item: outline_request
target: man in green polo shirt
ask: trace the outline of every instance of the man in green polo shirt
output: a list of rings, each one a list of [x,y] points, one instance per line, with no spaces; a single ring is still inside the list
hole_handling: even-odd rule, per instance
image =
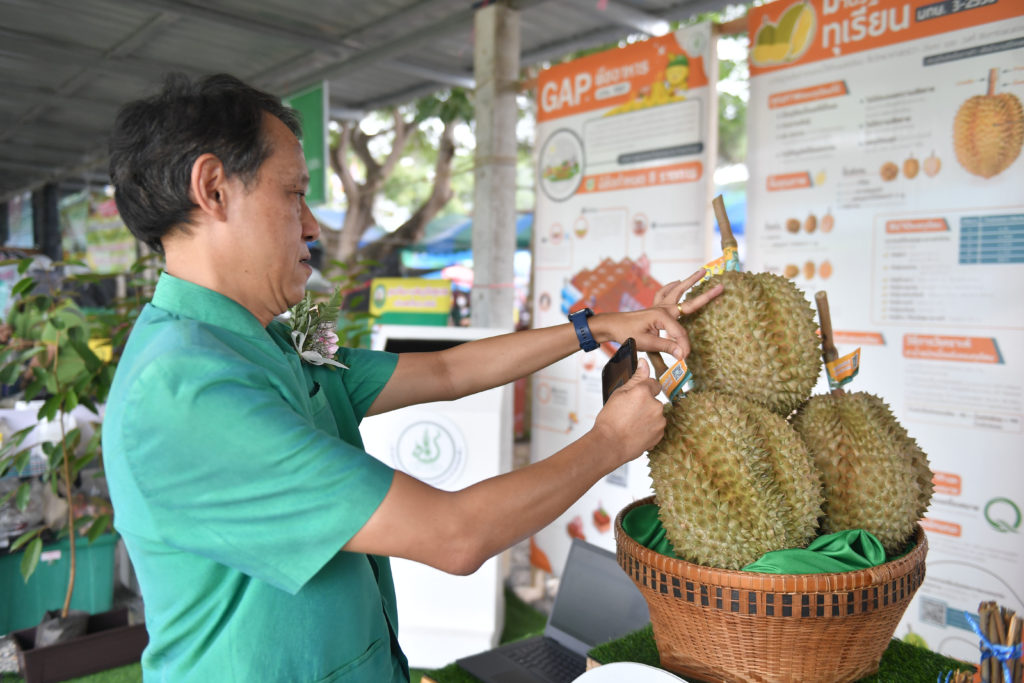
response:
[[[320,231],[303,198],[308,181],[296,117],[275,98],[222,74],[193,83],[180,76],[168,80],[160,94],[121,109],[111,139],[111,174],[121,215],[136,236],[165,255],[166,269],[131,334],[109,395],[103,429],[104,463],[117,520],[140,582],[150,640],[142,661],[146,681],[408,681],[408,666],[398,644],[395,597],[387,556],[409,558],[455,574],[470,574],[488,558],[550,523],[599,479],[655,444],[665,430],[657,386],[644,362],[631,380],[613,395],[587,434],[546,460],[454,492],[440,491],[392,469],[364,451],[358,428],[361,417],[420,403],[451,400],[512,381],[595,343],[634,337],[641,350],[663,351],[681,358],[689,348],[676,314],[696,309],[718,292],[676,306],[676,302],[702,273],[665,287],[656,306],[643,311],[576,318],[577,323],[504,335],[432,353],[395,354],[342,348],[335,357],[345,368],[306,364],[292,348],[288,327],[274,318],[302,299],[310,269],[308,245]]]

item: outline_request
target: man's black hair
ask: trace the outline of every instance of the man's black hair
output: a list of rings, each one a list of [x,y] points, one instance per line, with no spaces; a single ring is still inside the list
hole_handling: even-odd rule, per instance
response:
[[[129,103],[120,110],[111,133],[109,170],[120,215],[134,235],[155,250],[163,253],[161,238],[174,228],[187,229],[195,205],[189,196],[192,166],[199,156],[210,152],[220,159],[229,177],[237,176],[246,187],[256,178],[261,164],[272,152],[262,127],[264,113],[277,117],[298,137],[302,132],[297,114],[274,96],[256,89],[227,74],[209,75],[194,82],[182,74],[171,74],[166,78],[163,89],[155,96]]]

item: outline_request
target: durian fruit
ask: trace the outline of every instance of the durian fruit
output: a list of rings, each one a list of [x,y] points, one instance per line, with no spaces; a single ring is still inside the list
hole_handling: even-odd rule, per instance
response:
[[[771,550],[806,546],[816,535],[822,500],[821,481],[803,442],[785,419],[748,400],[714,391],[697,392],[666,406],[667,427],[663,439],[649,454],[649,465],[662,525],[678,556],[695,564],[738,570]]]
[[[694,297],[719,283],[724,284],[724,291],[696,312],[680,319],[690,339],[691,351],[686,362],[693,373],[695,391],[714,390],[739,395],[764,405],[774,412],[786,416],[809,397],[821,370],[821,361],[813,309],[801,290],[787,278],[775,274],[725,271],[692,288],[687,298]]]
[[[913,534],[915,524],[927,510],[933,492],[932,475],[926,455],[895,418],[883,400],[877,396],[865,392],[815,395],[792,416],[792,423],[813,457],[824,483],[824,516],[821,522],[822,534],[849,529],[864,529],[878,538],[889,554],[901,553]]]
[[[1011,93],[994,94],[998,70],[992,69],[989,74],[987,95],[974,95],[961,105],[954,119],[954,147],[958,161],[968,172],[986,178],[995,176],[1010,166],[1019,155],[1024,141],[1024,107],[1019,99]]]
[[[824,486],[824,515],[821,521],[822,534],[851,529],[863,529],[876,536],[889,554],[897,554],[903,551],[914,532],[914,526],[927,510],[933,491],[932,475],[926,455],[898,422],[882,399],[870,393],[848,393],[837,387],[829,394],[811,397],[789,420],[806,445],[822,478]],[[834,343],[826,292],[820,291],[814,296],[819,310],[823,355],[830,362],[838,357]]]

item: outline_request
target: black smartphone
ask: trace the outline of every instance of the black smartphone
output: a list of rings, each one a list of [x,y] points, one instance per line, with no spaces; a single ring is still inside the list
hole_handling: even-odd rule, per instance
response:
[[[602,384],[603,402],[606,403],[612,392],[627,381],[636,370],[638,362],[635,342],[634,338],[627,338],[612,357],[605,365],[602,371]]]

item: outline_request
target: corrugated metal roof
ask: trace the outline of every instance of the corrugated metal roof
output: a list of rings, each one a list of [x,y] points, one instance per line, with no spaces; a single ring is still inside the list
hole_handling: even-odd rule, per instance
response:
[[[404,102],[451,85],[471,86],[473,74],[473,14],[476,3],[466,0],[322,0],[300,3],[290,0],[0,0],[0,201],[50,181],[104,183],[107,133],[120,104],[155,92],[166,73],[179,70],[193,75],[226,71],[280,96],[298,90],[323,77],[329,81],[330,104],[333,111],[361,111]],[[509,4],[519,11],[523,67],[639,32],[653,20],[686,20],[700,12],[724,8],[731,0],[514,0]]]

